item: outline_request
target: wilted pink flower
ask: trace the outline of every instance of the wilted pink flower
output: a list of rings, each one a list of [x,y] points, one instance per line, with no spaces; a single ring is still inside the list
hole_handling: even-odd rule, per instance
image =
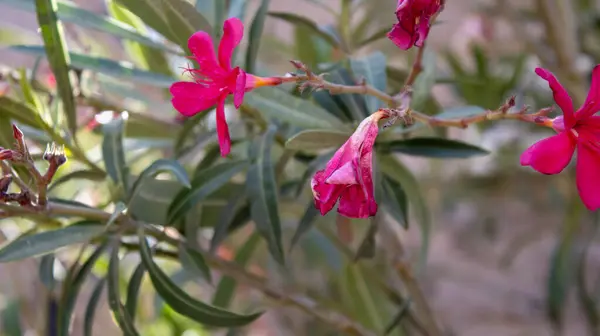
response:
[[[429,32],[430,26],[430,21],[431,17],[442,9],[442,0],[398,0],[396,11],[397,22],[387,36],[393,42],[400,48],[405,50],[410,49],[413,45],[421,48]]]
[[[282,80],[278,78],[263,78],[248,74],[238,67],[231,68],[231,60],[233,52],[243,37],[243,24],[238,18],[230,18],[224,22],[223,29],[224,33],[218,48],[218,60],[214,52],[213,42],[209,34],[203,31],[196,32],[188,39],[188,47],[198,64],[199,69],[186,69],[194,76],[194,82],[177,82],[171,85],[170,91],[173,96],[172,103],[177,111],[186,116],[192,116],[217,104],[216,115],[217,133],[222,156],[226,156],[230,152],[231,142],[225,116],[224,104],[228,95],[233,94],[235,107],[239,108],[243,101],[244,93],[261,86],[281,84]]]
[[[540,68],[536,68],[536,73],[548,82],[553,94],[555,102],[563,110],[563,115],[554,119],[550,126],[556,130],[558,134],[537,142],[527,149],[521,156],[521,165],[529,166],[544,174],[558,174],[569,164],[576,148],[578,152],[576,166],[576,183],[581,198],[586,207],[591,210],[600,209],[600,116],[593,115],[600,110],[600,64],[593,69],[591,87],[586,100],[582,106],[575,112],[572,101],[567,92],[550,71]]]
[[[373,146],[378,133],[378,121],[389,116],[388,112],[380,110],[363,120],[354,133],[333,156],[324,169],[316,173],[311,182],[312,191],[314,196],[315,206],[323,216],[332,209],[339,199],[338,211],[341,215],[352,218],[365,218],[375,215],[377,211],[377,205],[374,198],[374,191],[372,176],[372,156]]]

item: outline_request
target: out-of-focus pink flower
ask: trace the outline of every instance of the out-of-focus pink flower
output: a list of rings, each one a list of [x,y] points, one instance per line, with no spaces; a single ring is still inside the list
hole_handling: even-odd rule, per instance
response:
[[[352,218],[365,218],[376,215],[377,205],[374,198],[374,191],[372,176],[372,151],[378,132],[378,121],[389,116],[388,112],[380,110],[363,120],[354,133],[333,156],[324,169],[316,173],[311,182],[312,191],[314,196],[315,206],[323,216],[332,209],[339,199],[338,211],[341,215]]]
[[[231,68],[231,60],[233,52],[243,37],[243,24],[238,18],[230,18],[224,22],[223,35],[218,48],[218,59],[215,55],[212,40],[208,33],[203,31],[197,32],[188,39],[188,47],[199,65],[199,69],[186,69],[194,76],[194,82],[177,82],[171,85],[170,91],[173,96],[172,103],[175,109],[180,113],[186,116],[192,116],[217,104],[216,113],[217,133],[222,156],[226,156],[230,152],[231,142],[228,127],[225,116],[225,100],[229,94],[233,94],[235,108],[239,108],[243,101],[244,93],[261,86],[267,86],[278,85],[282,83],[281,78],[263,78],[248,74],[238,67]]]
[[[57,83],[56,80],[56,79],[53,73],[50,73],[46,78],[46,84],[52,89],[56,88]]]
[[[442,0],[398,0],[397,8],[395,13],[398,21],[387,35],[389,39],[393,42],[400,48],[405,50],[410,49],[413,45],[421,48],[429,32],[431,17],[442,9]]]
[[[556,174],[561,172],[570,162],[574,152],[577,147],[576,182],[580,197],[587,208],[592,211],[600,208],[600,116],[593,115],[600,110],[600,64],[593,69],[591,86],[586,101],[578,110],[574,111],[573,102],[565,89],[559,82],[552,73],[545,69],[537,68],[536,73],[548,82],[553,93],[554,99],[563,112],[563,116],[558,117],[547,124],[559,133],[558,134],[537,142],[527,149],[521,156],[521,165],[529,166],[543,174]]]

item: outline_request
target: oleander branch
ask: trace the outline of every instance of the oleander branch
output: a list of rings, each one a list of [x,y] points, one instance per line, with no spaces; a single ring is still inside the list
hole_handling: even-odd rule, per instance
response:
[[[355,322],[341,313],[323,308],[313,299],[301,294],[275,288],[269,284],[266,278],[250,273],[238,265],[195,247],[191,247],[203,255],[209,265],[213,268],[243,284],[253,288],[261,292],[266,296],[285,306],[294,307],[343,332],[349,335],[366,336],[375,336],[376,333]],[[0,204],[0,209],[10,214],[42,214],[49,217],[58,216],[69,216],[101,221],[107,221],[111,218],[112,214],[99,209],[49,202],[46,209],[32,208],[25,208],[17,206]],[[116,224],[123,226],[132,232],[136,231],[139,226],[143,226],[148,234],[160,241],[176,246],[186,243],[184,238],[175,230],[152,224],[136,221],[127,216],[117,219]],[[129,248],[135,248],[134,244],[124,245]]]

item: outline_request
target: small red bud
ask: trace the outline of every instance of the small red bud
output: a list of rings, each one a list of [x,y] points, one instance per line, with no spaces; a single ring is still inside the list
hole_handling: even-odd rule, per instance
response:
[[[12,125],[13,129],[13,135],[14,139],[19,140],[23,139],[24,134],[23,133],[15,124]]]
[[[9,149],[2,149],[0,146],[0,160],[9,160],[13,159],[13,151]]]

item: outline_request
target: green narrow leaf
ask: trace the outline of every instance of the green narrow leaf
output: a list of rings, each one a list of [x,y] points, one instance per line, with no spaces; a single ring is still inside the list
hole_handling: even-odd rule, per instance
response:
[[[230,0],[229,3],[229,8],[227,14],[227,18],[236,17],[243,21],[245,16],[247,4],[247,0]]]
[[[108,303],[113,316],[118,325],[125,336],[130,336],[139,335],[135,327],[133,320],[126,310],[121,301],[119,285],[119,257],[118,255],[119,249],[117,244],[115,244],[112,249],[107,277],[107,285]]]
[[[63,184],[72,180],[77,179],[82,179],[80,180],[99,182],[104,180],[105,176],[104,172],[99,172],[91,170],[78,170],[66,174],[58,178],[54,179],[48,190],[51,191]]]
[[[384,335],[386,336],[390,334],[402,321],[409,311],[410,306],[411,304],[411,300],[407,298],[402,304],[399,311],[394,318],[385,329],[385,331]]]
[[[364,78],[368,84],[381,91],[385,92],[387,87],[386,58],[382,52],[377,51],[365,57],[358,59],[353,58],[349,61],[354,74],[357,79]],[[384,105],[378,98],[371,96],[365,97],[367,103],[367,107],[371,113],[376,111]]]
[[[58,334],[66,336],[70,334],[70,330],[71,322],[77,300],[84,283],[90,274],[95,264],[105,251],[108,245],[105,241],[102,245],[98,246],[83,264],[74,274],[71,279],[69,276],[63,285],[63,289],[58,316]],[[73,267],[73,271],[77,265],[76,263]]]
[[[245,191],[237,194],[232,198],[231,198],[221,212],[219,219],[215,225],[214,230],[213,237],[211,238],[210,249],[211,253],[214,253],[218,247],[226,237],[229,232],[229,230],[234,221],[239,210],[243,204],[247,203],[247,195]]]
[[[271,0],[262,0],[259,8],[252,22],[250,29],[248,47],[246,54],[245,70],[249,73],[255,73],[255,65],[258,54],[260,43],[261,38],[263,33],[264,24],[267,12]]]
[[[185,0],[117,0],[117,2],[142,19],[143,22],[158,32],[171,41],[179,45],[183,50],[187,50],[187,41],[192,34],[198,31],[202,31],[211,32],[210,26],[204,17],[196,10],[192,4]]]
[[[40,259],[39,270],[39,274],[41,282],[45,285],[49,292],[53,291],[56,284],[56,280],[54,276],[54,268],[55,258],[54,254],[49,254],[44,256]]]
[[[20,307],[19,300],[13,300],[6,304],[2,311],[2,317],[3,335],[8,336],[20,336],[24,335],[23,331],[23,327],[21,325]]]
[[[132,274],[128,284],[127,292],[127,296],[125,306],[125,310],[134,322],[137,308],[139,294],[141,287],[142,281],[145,273],[145,269],[143,263],[139,263]]]
[[[72,52],[69,53],[71,61],[70,66],[74,69],[80,69],[89,70],[124,79],[130,81],[135,81],[144,84],[154,85],[160,88],[168,88],[176,79],[170,76],[166,76],[162,74],[147,71],[136,68],[129,62],[119,62],[104,58],[89,56]],[[12,50],[32,55],[40,56],[45,55],[44,48],[40,46],[28,45],[18,45],[9,47]]]
[[[435,53],[429,50],[425,50],[422,62],[423,66],[423,70],[416,79],[413,86],[413,95],[411,103],[411,108],[418,111],[422,111],[425,108],[427,101],[430,97],[432,88],[435,84],[436,78],[436,57]]]
[[[285,146],[287,149],[296,150],[303,150],[307,151],[314,150],[320,150],[332,147],[339,147],[348,140],[352,133],[350,132],[343,132],[332,130],[306,130],[298,133],[286,141]]]
[[[63,28],[57,17],[57,5],[56,0],[36,0],[36,6],[37,18],[43,40],[46,53],[53,73],[56,79],[59,94],[62,101],[62,105],[68,122],[68,127],[72,136],[75,136],[77,128],[77,121],[76,108],[72,85],[69,76],[69,69],[70,59],[64,37]]]
[[[109,17],[102,16],[84,9],[69,1],[57,1],[57,15],[59,20],[110,34],[123,39],[127,39],[167,51],[173,53],[178,52],[161,43],[156,41],[145,35],[140,34],[126,25]],[[35,0],[0,0],[0,3],[4,3],[29,12],[35,12]]]
[[[359,42],[358,41],[357,47],[359,48],[364,47],[371,43],[376,41],[387,36],[387,34],[390,30],[390,27],[387,27],[387,26],[380,29],[364,39]]]
[[[308,232],[312,227],[316,219],[319,214],[319,212],[314,205],[314,201],[311,200],[306,208],[305,212],[300,220],[295,232],[292,238],[290,246],[290,252],[294,246],[295,246],[302,236]]]
[[[408,229],[408,197],[400,184],[394,180],[388,177],[384,177],[382,182],[383,184],[383,191],[385,196],[383,199],[383,206],[390,214],[394,218],[401,224],[403,228]]]
[[[191,184],[189,178],[185,169],[178,161],[167,159],[159,159],[155,161],[143,171],[134,183],[130,193],[131,196],[129,197],[130,201],[135,198],[139,191],[141,186],[145,180],[145,179],[152,178],[162,172],[169,172],[173,174],[173,175],[180,184],[187,188],[191,188]]]
[[[204,258],[201,254],[194,250],[186,246],[179,246],[179,259],[184,269],[200,276],[209,283],[212,283],[212,278],[210,270]]]
[[[345,305],[353,311],[353,316],[367,327],[376,330],[383,330],[385,326],[383,318],[380,313],[383,307],[382,303],[376,301],[372,291],[374,288],[369,286],[363,270],[360,264],[347,264],[342,275],[342,288]]]
[[[430,233],[431,231],[431,216],[425,199],[420,188],[417,180],[407,167],[391,155],[377,155],[378,164],[382,172],[389,178],[400,184],[408,198],[410,203],[413,207],[416,220],[420,224],[422,240],[421,244],[420,263],[422,267],[426,261],[427,257]]]
[[[102,278],[104,279],[99,280],[95,286],[90,297],[88,304],[85,311],[84,318],[84,336],[93,336],[93,329],[94,325],[95,313],[101,298],[102,292],[104,288],[106,282],[106,278]]]
[[[336,37],[332,35],[326,31],[322,29],[313,21],[306,17],[291,13],[281,12],[269,12],[268,15],[275,18],[285,21],[291,24],[304,27],[310,30],[310,32],[321,38],[327,42],[327,43],[336,48],[341,47]]]
[[[466,143],[460,141],[441,138],[429,137],[416,137],[404,140],[396,140],[389,142],[382,143],[383,150],[389,152],[400,153],[415,156],[444,159],[453,158],[467,158],[486,155],[490,152],[477,146]]]
[[[140,227],[138,233],[140,241],[140,252],[141,258],[149,274],[151,281],[157,292],[166,303],[174,310],[180,314],[188,317],[200,323],[217,327],[237,327],[246,325],[252,322],[262,315],[262,313],[256,313],[248,315],[237,314],[199,301],[191,297],[178,286],[154,263],[148,243],[144,235],[144,230]]]
[[[12,241],[0,248],[0,262],[9,262],[47,254],[69,245],[84,243],[97,236],[103,233],[106,228],[102,225],[94,225],[95,222],[82,222],[80,223],[71,225],[60,229],[23,236]]]
[[[115,118],[106,124],[103,125],[102,129],[104,137],[102,143],[102,153],[106,171],[116,185],[121,186],[125,191],[128,185],[127,178],[128,172],[124,154],[123,143],[124,119],[120,116]]]
[[[200,202],[211,194],[219,189],[229,182],[232,177],[244,170],[247,166],[247,161],[236,161],[232,162],[227,162],[213,166],[199,172],[194,178],[191,183],[191,188],[183,190],[176,195],[169,206],[168,213],[168,218],[167,222],[173,223],[184,216],[187,212]]]
[[[347,128],[341,121],[322,108],[307,100],[295,97],[283,90],[277,88],[273,88],[268,90],[261,90],[249,92],[245,95],[244,104],[257,110],[268,119],[275,119],[288,123],[293,126],[304,128],[320,129],[327,128],[342,130]]]
[[[122,214],[127,211],[127,207],[124,203],[120,202],[116,202],[115,208],[113,212],[107,221],[106,224],[107,227],[111,226]]]
[[[256,163],[252,165],[248,172],[246,181],[247,191],[251,204],[251,215],[259,232],[267,242],[270,253],[277,262],[283,265],[285,263],[281,234],[281,225],[279,216],[278,201],[278,188],[276,182],[274,169],[271,157],[271,152],[273,145],[274,137],[277,131],[275,127],[270,126],[266,133],[261,137],[257,144],[257,152]]]
[[[165,55],[160,48],[150,47],[142,42],[134,40],[123,40],[124,46],[131,59],[139,66],[145,69],[170,76],[172,75],[172,71]],[[139,33],[147,34],[147,29],[142,20],[128,10],[117,3],[113,0],[106,0],[109,13],[117,20],[127,26],[131,29]]]
[[[235,280],[228,276],[224,276],[221,280],[218,285],[212,301],[213,305],[225,308],[229,306],[233,297],[237,284]],[[247,241],[240,247],[235,256],[235,263],[241,267],[244,267],[250,260],[260,241],[260,236],[254,232],[249,236]]]

